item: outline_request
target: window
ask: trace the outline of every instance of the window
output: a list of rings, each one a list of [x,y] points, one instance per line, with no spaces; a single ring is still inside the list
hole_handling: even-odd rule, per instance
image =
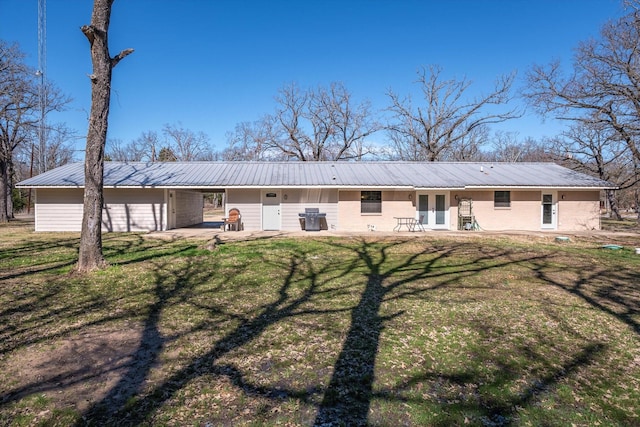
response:
[[[499,208],[510,207],[510,191],[495,191],[494,194],[494,207]]]
[[[381,213],[381,191],[361,191],[361,213]]]

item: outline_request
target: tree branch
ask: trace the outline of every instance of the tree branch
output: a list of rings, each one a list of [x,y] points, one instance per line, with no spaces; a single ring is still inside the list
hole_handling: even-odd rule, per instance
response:
[[[122,51],[117,55],[113,58],[111,60],[111,64],[112,68],[116,66],[120,61],[130,54],[134,52],[134,48],[129,48]]]
[[[89,25],[85,25],[80,28],[83,33],[87,38],[90,44],[93,44],[95,37],[95,29],[93,26]]]

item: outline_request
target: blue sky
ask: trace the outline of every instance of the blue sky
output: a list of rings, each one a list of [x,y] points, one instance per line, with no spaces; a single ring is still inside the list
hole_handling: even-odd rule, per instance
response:
[[[303,89],[341,81],[357,100],[369,99],[376,110],[388,106],[387,91],[418,95],[414,82],[418,68],[435,63],[443,68],[443,76],[473,80],[469,95],[488,91],[498,75],[518,72],[517,88],[523,87],[526,70],[534,63],[543,64],[557,58],[569,66],[573,49],[580,41],[597,36],[602,24],[623,14],[620,0],[263,0],[115,0],[110,27],[111,56],[128,47],[136,49],[114,69],[109,137],[130,141],[146,130],[160,131],[165,122],[208,134],[216,151],[226,147],[225,134],[241,122],[253,121],[275,110],[274,97],[281,86],[296,81]],[[74,99],[67,112],[49,117],[51,122],[64,122],[84,137],[90,108],[90,82],[91,65],[88,43],[79,28],[90,21],[92,0],[47,0],[47,78]],[[30,65],[37,67],[37,0],[0,0],[0,39],[19,43]],[[559,130],[558,125],[529,113],[525,117],[501,125],[500,130],[517,132],[521,138],[551,136]]]

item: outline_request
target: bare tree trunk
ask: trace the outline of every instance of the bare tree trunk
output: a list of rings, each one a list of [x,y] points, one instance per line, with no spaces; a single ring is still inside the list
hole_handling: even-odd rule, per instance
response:
[[[636,219],[639,225],[640,223],[640,190],[637,190],[637,188],[634,192],[634,198],[636,215]]]
[[[123,51],[114,58],[110,58],[108,46],[108,30],[113,0],[95,0],[90,25],[83,26],[81,30],[89,40],[93,67],[93,72],[90,76],[92,87],[92,100],[86,146],[84,204],[82,227],[77,270],[81,272],[89,271],[101,268],[106,265],[102,250],[102,209],[104,202],[103,188],[104,162],[104,150],[107,134],[110,99],[112,70],[118,62],[134,50],[128,49]]]
[[[8,168],[6,162],[0,160],[0,223],[4,223],[8,222],[10,218],[8,208],[8,201],[10,198],[9,194],[10,188],[8,184]]]
[[[13,194],[15,174],[15,170],[13,160],[8,162],[7,169],[8,186],[7,191],[7,215],[9,220],[14,219],[15,217],[14,207],[13,200]]]
[[[606,195],[609,202],[609,206],[611,211],[611,216],[613,216],[616,220],[620,221],[623,219],[622,216],[619,211],[618,203],[617,199],[613,190],[606,190]]]

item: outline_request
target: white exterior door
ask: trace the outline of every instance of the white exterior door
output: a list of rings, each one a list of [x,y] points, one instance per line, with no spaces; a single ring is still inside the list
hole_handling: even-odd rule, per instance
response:
[[[418,193],[417,218],[419,221],[422,217],[422,223],[424,228],[435,229],[449,229],[449,222],[448,193],[438,192]]]
[[[280,192],[276,190],[277,191],[266,191],[262,193],[262,230],[280,230],[281,225],[280,204]]]
[[[167,229],[174,229],[176,226],[176,193],[172,190],[168,190],[167,217]]]
[[[544,229],[557,229],[557,192],[542,192],[541,210],[541,214],[542,222],[541,227]]]

